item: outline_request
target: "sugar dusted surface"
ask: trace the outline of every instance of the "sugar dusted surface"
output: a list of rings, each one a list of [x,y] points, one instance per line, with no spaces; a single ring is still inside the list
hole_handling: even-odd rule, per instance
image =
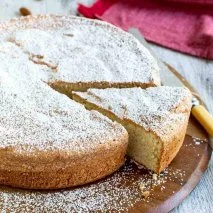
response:
[[[89,82],[94,81],[125,82],[138,81],[142,83],[159,82],[157,63],[145,48],[141,45],[130,35],[108,24],[98,21],[74,17],[46,16],[35,16],[35,17],[15,19],[0,24],[0,94],[1,98],[0,103],[0,148],[11,147],[15,147],[21,151],[31,151],[35,149],[43,150],[54,149],[68,149],[72,148],[73,151],[88,150],[97,145],[118,138],[126,131],[121,127],[96,112],[87,112],[84,107],[51,89],[46,83],[59,80],[71,82]]]
[[[118,139],[125,131],[124,128],[104,117],[96,112],[89,112],[81,105],[71,100],[64,95],[60,94],[49,87],[46,82],[53,72],[45,65],[38,65],[29,60],[27,55],[21,51],[19,47],[10,42],[0,43],[0,121],[0,148],[13,147],[20,151],[47,150],[55,150],[66,149],[74,152],[83,151],[90,151],[94,148],[106,144],[114,139]]]
[[[36,18],[17,20],[12,22],[14,26],[7,29],[7,24],[0,26],[4,31],[1,32],[0,40],[8,39],[18,45],[25,52],[33,57],[34,59],[58,69],[54,76],[54,80],[64,81],[73,83],[78,82],[106,82],[115,83],[134,82],[148,84],[153,84],[160,85],[159,74],[159,68],[156,61],[151,55],[148,50],[144,47],[131,35],[109,24],[99,21],[91,21],[88,19],[69,17],[45,16],[39,16]]]
[[[168,135],[173,131],[179,128],[179,124],[187,122],[190,109],[191,109],[191,95],[188,89],[179,87],[169,87],[163,86],[161,87],[155,87],[146,89],[136,88],[119,89],[113,88],[99,90],[97,89],[90,89],[86,92],[74,92],[84,99],[116,114],[119,118],[124,119],[129,119],[137,124],[142,126],[148,131],[154,131],[157,135],[166,140]]]

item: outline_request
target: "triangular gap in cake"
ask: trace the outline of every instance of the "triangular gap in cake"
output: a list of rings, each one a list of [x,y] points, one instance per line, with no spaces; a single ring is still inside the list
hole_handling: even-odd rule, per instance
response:
[[[88,89],[93,88],[98,89],[117,88],[133,88],[137,87],[144,88],[155,87],[158,85],[153,81],[148,82],[150,83],[136,82],[120,82],[116,83],[103,81],[104,82],[83,82],[71,83],[60,81],[55,81],[53,82],[49,82],[48,84],[55,90],[66,95],[71,98],[72,98],[73,91],[86,92]]]
[[[174,158],[182,145],[185,135],[191,108],[191,94],[186,88],[164,87],[156,87],[144,90],[139,88],[123,89],[107,89],[101,90],[95,89],[91,89],[86,92],[73,92],[73,99],[82,104],[89,110],[96,110],[114,121],[116,121],[124,126],[128,132],[129,136],[129,145],[127,154],[136,161],[157,173],[158,173],[165,169]]]

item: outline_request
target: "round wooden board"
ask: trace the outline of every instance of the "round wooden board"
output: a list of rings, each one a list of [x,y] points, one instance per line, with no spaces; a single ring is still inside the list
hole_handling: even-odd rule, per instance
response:
[[[211,154],[211,150],[207,142],[209,137],[204,130],[194,118],[190,117],[187,133],[181,150],[166,170],[158,184],[154,180],[151,172],[143,168],[139,169],[135,164],[127,160],[125,164],[120,170],[108,177],[99,181],[81,187],[63,190],[51,191],[38,191],[15,189],[7,187],[0,187],[0,209],[6,212],[102,212],[100,211],[116,212],[120,211],[125,212],[168,212],[180,203],[193,189],[199,181],[207,167]],[[149,183],[150,194],[148,198],[144,198],[140,187],[142,183]],[[179,79],[183,80],[184,84],[194,92],[193,88],[172,68],[168,67]]]

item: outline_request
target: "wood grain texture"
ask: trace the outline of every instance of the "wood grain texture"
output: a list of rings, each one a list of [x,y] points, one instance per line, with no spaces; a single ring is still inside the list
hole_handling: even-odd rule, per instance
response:
[[[213,114],[213,61],[209,61],[193,57],[180,53],[152,44],[151,43],[151,47],[157,56],[164,61],[170,64],[183,75],[186,79],[199,93],[202,98],[206,104],[210,112]],[[87,4],[91,4],[94,0],[43,0],[39,1],[33,0],[24,0],[20,1],[16,0],[0,0],[0,20],[8,19],[19,15],[18,11],[20,7],[24,6],[30,9],[33,14],[47,13],[68,14],[75,14],[76,10],[76,6],[77,2],[79,2]],[[172,212],[176,213],[189,212],[213,212],[212,202],[213,200],[213,157],[210,162],[209,166],[205,174],[193,192],[176,208]]]
[[[155,53],[159,58],[173,66],[196,90],[199,94],[202,99],[205,103],[211,113],[213,114],[213,61],[209,61],[197,58],[180,53],[171,50],[152,44],[151,43],[151,47]],[[191,212],[195,211],[199,213],[206,212],[213,212],[212,202],[213,200],[213,182],[212,184],[213,176],[213,158],[211,158],[208,168],[206,172],[202,178],[200,182],[188,197],[177,207],[172,211],[174,213]]]

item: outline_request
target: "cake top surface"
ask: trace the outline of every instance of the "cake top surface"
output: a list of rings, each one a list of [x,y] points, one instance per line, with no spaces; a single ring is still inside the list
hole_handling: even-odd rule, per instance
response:
[[[88,111],[81,105],[68,98],[68,97],[53,90],[46,82],[52,74],[45,65],[38,65],[29,60],[27,55],[17,46],[10,42],[1,42],[0,45],[0,149],[11,148],[17,151],[30,153],[31,151],[50,150],[62,150],[76,153],[83,152],[90,152],[94,149],[103,146],[110,146],[111,142],[116,143],[120,136],[126,133],[123,127],[113,122],[96,112],[92,111]]]
[[[153,131],[158,136],[162,139],[166,141],[169,136],[174,131],[178,130],[181,123],[185,123],[187,121],[189,112],[191,108],[191,94],[187,88],[181,87],[172,87],[163,86],[159,87],[154,87],[146,89],[136,88],[129,88],[119,89],[113,88],[98,90],[100,89],[90,89],[86,92],[73,92],[81,97],[107,110],[112,112],[120,118],[130,120],[137,124],[142,126],[148,131]]]
[[[67,17],[47,15],[42,15],[38,16],[31,16],[0,23],[0,139],[0,148],[9,147],[15,147],[21,151],[62,149],[67,151],[71,146],[73,151],[86,150],[90,150],[94,147],[118,137],[122,134],[126,133],[125,129],[116,123],[114,123],[97,112],[89,112],[81,105],[60,94],[49,87],[48,83],[56,81],[77,82],[105,81],[112,82],[137,82],[159,84],[159,79],[158,66],[155,60],[150,54],[147,49],[140,44],[136,39],[127,33],[109,24],[99,21],[93,21],[88,19],[76,17]]]
[[[15,19],[5,23],[0,24],[0,41],[8,41],[16,45],[35,63],[45,64],[48,67],[53,70],[52,80],[64,81],[73,83],[80,82],[105,82],[116,83],[133,82],[156,85],[160,85],[159,74],[159,68],[156,61],[145,47],[140,44],[133,36],[111,25],[101,21],[97,21],[76,17],[66,17],[46,15],[27,17],[19,19]]]

